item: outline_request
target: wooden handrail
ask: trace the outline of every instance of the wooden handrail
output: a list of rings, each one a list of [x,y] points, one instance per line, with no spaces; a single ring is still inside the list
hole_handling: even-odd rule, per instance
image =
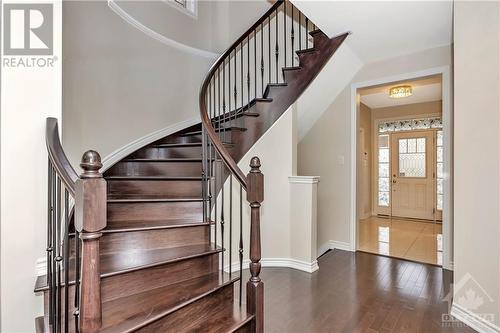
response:
[[[64,151],[60,140],[58,126],[58,119],[50,117],[46,119],[46,144],[49,158],[56,172],[63,182],[67,190],[68,190],[72,197],[75,197],[75,190],[76,182],[79,177],[69,161]]]
[[[245,175],[231,156],[219,138],[212,124],[207,111],[206,99],[207,89],[212,78],[219,67],[230,55],[237,47],[242,42],[262,23],[282,4],[284,3],[284,0],[279,0],[274,3],[272,7],[227,49],[216,61],[211,67],[202,84],[199,97],[200,113],[202,124],[211,140],[215,148],[220,155],[224,163],[229,169],[246,191],[247,185],[247,179]]]

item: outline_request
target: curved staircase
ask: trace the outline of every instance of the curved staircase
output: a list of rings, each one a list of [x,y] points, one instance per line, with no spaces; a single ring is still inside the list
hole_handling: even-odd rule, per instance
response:
[[[302,93],[349,34],[343,34],[331,39],[319,30],[308,29],[313,25],[291,3],[279,1],[226,51],[212,67],[202,87],[200,95],[201,123],[168,136],[141,148],[118,162],[101,175],[100,156],[94,151],[85,152],[82,160],[83,173],[78,177],[67,160],[59,140],[56,119],[49,118],[47,122],[47,145],[49,153],[49,190],[47,250],[48,274],[38,279],[35,291],[45,293],[45,316],[37,319],[37,332],[263,332],[263,285],[259,278],[260,258],[259,208],[263,198],[263,181],[258,158],[252,159],[250,174],[245,175],[236,164]],[[243,249],[243,227],[240,218],[239,231],[231,231],[230,236],[239,234],[238,252],[232,254],[233,245],[224,228],[232,228],[232,191],[228,202],[224,195],[225,184],[234,180],[240,183],[239,205],[244,190],[251,207],[250,251]],[[271,31],[277,31],[280,17],[292,34],[288,52],[285,45],[285,60],[278,59],[278,41],[271,47]],[[242,296],[241,270],[233,271],[232,267],[235,262],[242,268],[243,254],[249,254],[251,278],[246,287],[246,300]],[[265,32],[269,30],[269,57],[264,51]],[[305,35],[302,47],[298,47],[299,30]],[[274,73],[279,68],[281,73],[273,82]],[[256,79],[251,94],[251,75]],[[260,64],[251,70],[250,61]],[[289,52],[291,66],[285,66]],[[252,42],[255,59],[250,58]],[[271,66],[276,55],[276,66]]]

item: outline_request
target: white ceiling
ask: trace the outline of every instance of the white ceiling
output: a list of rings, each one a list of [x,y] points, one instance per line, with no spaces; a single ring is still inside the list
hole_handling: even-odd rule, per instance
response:
[[[426,102],[437,101],[441,100],[442,93],[441,82],[432,84],[412,86],[413,94],[408,97],[395,99],[389,97],[389,90],[390,86],[383,87],[382,89],[377,89],[366,94],[361,93],[361,102],[372,109],[394,106]]]
[[[415,52],[435,47],[452,44],[452,1],[315,1],[293,0],[294,4],[330,37],[346,31],[351,31],[352,35],[346,41],[359,58],[365,63]]]

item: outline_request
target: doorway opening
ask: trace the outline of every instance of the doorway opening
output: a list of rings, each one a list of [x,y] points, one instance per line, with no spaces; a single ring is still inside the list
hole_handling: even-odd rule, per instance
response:
[[[443,265],[444,252],[443,235],[443,212],[445,208],[446,197],[445,184],[450,179],[444,175],[449,156],[444,140],[445,132],[449,133],[444,120],[443,73],[356,87],[356,94],[358,102],[357,114],[356,161],[356,250],[438,265]]]

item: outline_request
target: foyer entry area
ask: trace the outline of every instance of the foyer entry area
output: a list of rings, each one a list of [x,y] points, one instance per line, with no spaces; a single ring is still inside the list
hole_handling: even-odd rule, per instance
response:
[[[446,176],[444,171],[445,159],[442,82],[442,75],[432,75],[424,77],[360,88],[357,92],[359,97],[357,180],[357,250],[437,265],[443,265],[443,224],[444,180]]]
[[[360,221],[359,226],[359,243],[358,250],[373,253],[415,261],[438,265],[442,265],[443,254],[442,237],[442,225],[439,223],[431,223],[414,220],[409,220],[394,218],[389,218],[371,217]]]

